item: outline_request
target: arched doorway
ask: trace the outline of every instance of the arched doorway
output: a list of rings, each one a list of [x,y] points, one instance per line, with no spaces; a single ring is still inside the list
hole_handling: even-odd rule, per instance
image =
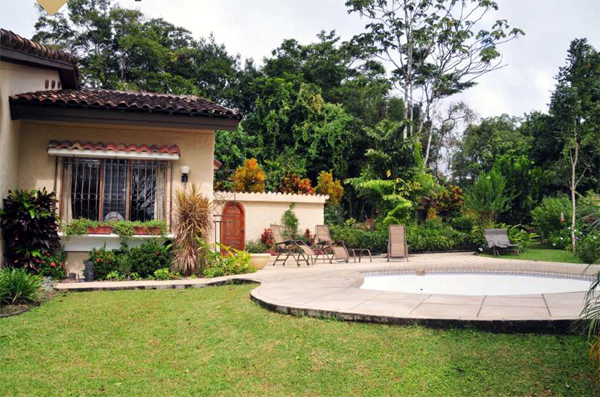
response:
[[[241,250],[245,250],[245,211],[243,205],[237,202],[232,202],[230,201],[225,204],[222,215],[221,232],[221,244]]]

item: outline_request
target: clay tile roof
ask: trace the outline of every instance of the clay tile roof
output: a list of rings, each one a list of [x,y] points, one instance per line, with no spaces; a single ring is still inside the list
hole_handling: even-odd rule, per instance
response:
[[[22,52],[57,61],[61,61],[75,65],[77,64],[77,58],[69,52],[53,49],[45,45],[40,44],[25,38],[10,31],[4,29],[0,29],[0,48],[5,48]]]
[[[165,145],[161,146],[144,144],[140,145],[119,143],[108,143],[98,142],[98,143],[74,141],[60,141],[54,140],[49,143],[48,149],[55,149],[80,150],[100,151],[127,152],[134,152],[141,153],[145,152],[150,154],[154,153],[167,154],[180,154],[180,148],[176,145]]]
[[[88,89],[81,90],[50,90],[18,94],[10,97],[11,102],[33,104],[45,106],[82,108],[133,111],[147,113],[162,113],[235,119],[240,120],[242,115],[234,111],[212,103],[204,98],[193,96],[162,94],[143,92],[131,92],[110,90]]]

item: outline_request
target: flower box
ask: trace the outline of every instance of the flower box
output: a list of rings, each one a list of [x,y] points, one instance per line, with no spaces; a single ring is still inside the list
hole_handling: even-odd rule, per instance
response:
[[[87,229],[87,233],[90,234],[97,234],[106,235],[111,234],[112,230],[111,226],[108,226],[103,225],[94,227],[88,225]]]
[[[133,230],[134,235],[161,235],[161,228],[159,227],[149,227],[139,226],[135,226],[134,225]]]

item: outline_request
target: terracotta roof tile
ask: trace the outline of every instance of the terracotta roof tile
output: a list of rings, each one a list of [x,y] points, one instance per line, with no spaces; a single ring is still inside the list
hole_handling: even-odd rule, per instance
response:
[[[77,63],[77,58],[69,52],[53,49],[45,45],[40,44],[25,38],[10,31],[4,29],[0,29],[0,47],[15,50],[53,60],[60,61],[76,65]]]
[[[167,154],[180,154],[180,148],[176,145],[165,145],[161,146],[144,144],[140,145],[119,143],[108,143],[98,142],[98,143],[74,141],[60,141],[54,140],[49,143],[48,149],[55,149],[80,150],[100,151],[127,152],[135,152],[140,153],[145,152],[150,154],[154,153]]]
[[[224,107],[214,104],[203,98],[192,96],[162,94],[143,92],[133,92],[91,89],[81,90],[49,90],[18,94],[10,97],[11,102],[18,103],[36,104],[45,106],[64,107],[118,110],[158,113],[178,114],[235,119],[242,119],[240,114]]]

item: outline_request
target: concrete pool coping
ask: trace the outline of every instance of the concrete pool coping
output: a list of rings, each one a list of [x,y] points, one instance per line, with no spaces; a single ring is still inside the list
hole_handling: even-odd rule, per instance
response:
[[[501,331],[563,331],[575,324],[583,308],[585,292],[579,292],[509,296],[472,296],[415,294],[359,289],[360,280],[365,272],[390,273],[425,271],[446,272],[451,271],[497,273],[517,273],[574,277],[591,276],[600,271],[600,266],[515,260],[482,257],[464,253],[411,255],[409,262],[387,262],[381,258],[374,258],[373,262],[351,263],[318,263],[313,266],[270,266],[256,273],[212,279],[192,279],[168,281],[61,283],[56,288],[62,291],[81,291],[131,289],[196,288],[218,284],[247,281],[261,283],[258,287],[251,291],[251,298],[265,308],[282,313],[306,316],[388,324],[419,324],[431,326],[458,327],[470,326]]]

